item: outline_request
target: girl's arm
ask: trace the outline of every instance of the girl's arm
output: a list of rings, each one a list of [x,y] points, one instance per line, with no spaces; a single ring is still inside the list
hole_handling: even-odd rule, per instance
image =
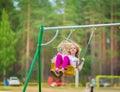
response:
[[[79,70],[77,71],[81,71],[83,67],[85,59],[83,58],[82,57],[82,61],[80,65],[79,65],[77,69]]]
[[[76,66],[80,65],[79,64],[79,57],[76,63]]]

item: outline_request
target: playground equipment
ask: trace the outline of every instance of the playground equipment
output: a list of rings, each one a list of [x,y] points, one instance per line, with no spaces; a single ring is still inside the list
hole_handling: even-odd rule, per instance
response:
[[[108,80],[106,79],[110,79],[112,80],[108,82],[110,83],[113,79],[117,79],[117,81],[120,86],[120,76],[107,75],[99,75],[97,76],[96,77],[96,87],[99,88],[100,86],[100,81],[101,79]],[[107,85],[110,86],[110,85],[111,84]],[[117,83],[113,83],[116,84],[117,84]],[[105,86],[107,86],[106,84]],[[104,85],[103,84],[103,86],[104,86]]]
[[[120,26],[120,23],[112,23],[110,24],[98,24],[88,25],[74,26],[68,26],[54,27],[48,27],[40,26],[40,29],[38,38],[38,42],[36,51],[34,55],[34,57],[32,61],[32,63],[30,67],[30,69],[28,73],[28,75],[25,82],[22,92],[25,92],[29,81],[30,79],[30,77],[32,73],[34,66],[36,62],[37,57],[38,59],[38,78],[39,88],[39,92],[41,92],[41,57],[40,56],[42,55],[40,55],[42,43],[43,31],[48,30],[64,29],[70,29],[85,28],[93,28],[105,26]],[[75,78],[80,78],[78,76]],[[78,80],[80,79],[76,79],[77,82]],[[79,83],[75,83],[77,84]]]
[[[77,70],[76,68],[71,65],[67,65],[67,66],[64,72],[64,75],[74,76]],[[94,29],[93,29],[89,38],[89,41],[88,41],[86,49],[82,57],[85,57],[86,53],[87,53],[88,47],[92,38],[94,31]],[[51,63],[51,69],[54,70],[56,69],[55,62],[55,61]],[[72,34],[73,31],[71,31],[66,40],[68,40],[69,39],[71,34]],[[81,64],[82,60],[80,60],[80,62],[78,66],[77,67]]]
[[[75,74],[75,67],[71,66],[72,65],[67,65],[66,70],[64,72],[65,75],[74,76]],[[56,63],[51,63],[51,69],[55,70],[56,69],[55,64]]]

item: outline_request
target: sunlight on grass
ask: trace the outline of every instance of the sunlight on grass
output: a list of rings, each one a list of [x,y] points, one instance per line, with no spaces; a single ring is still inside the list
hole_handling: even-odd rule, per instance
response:
[[[6,86],[8,87],[4,86],[0,86],[0,91],[11,91],[15,89],[21,89],[21,87],[13,86]]]
[[[61,90],[64,92],[83,92],[84,89],[85,91],[85,87],[81,87],[75,88],[75,86],[68,85],[66,86],[62,86],[56,87],[58,86],[54,87],[51,87],[47,85],[44,83],[42,83],[42,88],[41,86],[42,92],[61,92]],[[0,86],[0,92],[22,92],[23,86],[24,85],[20,86],[7,86],[9,87],[4,86]],[[99,88],[95,88],[95,92],[119,92],[120,91],[120,87],[117,88],[113,87],[103,87]],[[26,89],[26,92],[38,92],[38,85],[28,85]]]

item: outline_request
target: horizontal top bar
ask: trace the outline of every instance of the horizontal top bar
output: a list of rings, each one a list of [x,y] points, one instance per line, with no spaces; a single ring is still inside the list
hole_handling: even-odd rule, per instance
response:
[[[69,29],[72,28],[70,29],[83,28],[89,28],[94,27],[92,28],[96,27],[100,27],[113,26],[120,26],[120,23],[112,23],[108,24],[96,24],[86,25],[72,26],[66,26],[52,27],[44,27],[44,30],[48,30],[61,29]]]

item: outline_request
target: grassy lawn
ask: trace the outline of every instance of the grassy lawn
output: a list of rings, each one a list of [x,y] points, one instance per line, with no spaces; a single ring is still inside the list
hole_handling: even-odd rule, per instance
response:
[[[45,86],[41,88],[41,92],[84,92],[85,88],[80,87],[76,88],[72,86],[68,86],[58,87],[53,87]],[[4,86],[0,86],[0,92],[22,92],[23,86],[10,86],[6,87]],[[118,88],[114,88],[110,87],[104,88],[105,87],[101,88],[98,88],[100,89],[95,88],[95,92],[120,92],[120,87]],[[40,92],[38,90],[38,86],[28,86],[26,90],[26,92]]]
[[[4,86],[0,86],[0,92],[3,91],[10,91],[10,92],[14,90],[19,89],[19,90],[23,87],[19,86],[21,87],[13,86],[6,86],[8,87]]]

